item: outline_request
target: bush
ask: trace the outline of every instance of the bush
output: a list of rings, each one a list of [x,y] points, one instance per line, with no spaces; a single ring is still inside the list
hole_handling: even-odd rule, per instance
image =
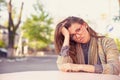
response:
[[[0,48],[5,48],[6,46],[4,41],[0,40]]]

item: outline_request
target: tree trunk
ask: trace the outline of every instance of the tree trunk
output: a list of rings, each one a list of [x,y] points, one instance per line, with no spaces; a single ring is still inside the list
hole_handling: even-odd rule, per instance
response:
[[[8,43],[8,56],[6,56],[11,58],[14,57],[14,44],[16,33],[16,31],[19,27],[21,21],[22,11],[23,7],[23,3],[22,2],[20,13],[19,15],[17,24],[15,25],[12,18],[12,6],[11,1],[13,0],[10,0],[8,4],[8,16],[9,14],[8,22],[8,40],[9,38]]]
[[[9,17],[8,20],[8,40],[9,38],[8,43],[8,52],[7,57],[12,57],[13,55],[12,56],[13,52],[13,42],[14,44],[13,40],[14,38],[12,34],[13,34],[12,31],[14,24],[13,25],[12,14],[12,9],[11,0],[10,0],[8,4],[8,13]]]
[[[8,38],[9,36],[8,49],[8,57],[14,57],[14,46],[15,34],[11,31],[9,31],[9,35]]]

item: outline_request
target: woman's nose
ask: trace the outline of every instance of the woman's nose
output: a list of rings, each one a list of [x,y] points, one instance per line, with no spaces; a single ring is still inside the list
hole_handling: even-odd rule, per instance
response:
[[[79,38],[80,36],[80,34],[76,34],[76,38]]]

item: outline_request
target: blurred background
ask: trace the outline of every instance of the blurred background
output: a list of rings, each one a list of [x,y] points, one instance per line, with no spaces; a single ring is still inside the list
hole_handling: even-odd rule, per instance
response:
[[[4,58],[10,59],[10,60],[18,58],[33,57],[39,57],[48,55],[52,56],[56,55],[54,48],[54,31],[57,23],[69,16],[77,16],[82,18],[96,31],[104,35],[114,38],[115,41],[120,52],[120,0],[0,0],[0,55],[1,59]]]
[[[1,41],[0,46],[3,50],[3,47],[5,52],[5,49],[7,53],[7,57],[27,56],[35,56],[44,55],[45,52],[50,54],[51,51],[53,55],[54,53],[55,55],[54,50],[53,41],[53,37],[55,25],[53,25],[54,19],[52,15],[45,9],[43,5],[43,1],[35,0],[37,1],[21,0],[1,0],[0,11],[0,33],[1,38],[0,43]],[[53,3],[49,4],[52,5],[52,4]]]

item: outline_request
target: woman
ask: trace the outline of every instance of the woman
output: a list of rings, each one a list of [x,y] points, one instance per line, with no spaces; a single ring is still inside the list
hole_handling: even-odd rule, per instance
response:
[[[59,23],[58,24],[55,31],[55,45],[56,51],[59,55],[57,61],[58,69],[62,71],[69,72],[87,72],[96,73],[113,74],[118,75],[120,70],[119,69],[119,52],[117,48],[113,39],[105,37],[106,36],[101,36],[97,33],[91,28],[89,26],[84,20],[78,17],[72,17],[74,16],[70,17],[69,17]]]

